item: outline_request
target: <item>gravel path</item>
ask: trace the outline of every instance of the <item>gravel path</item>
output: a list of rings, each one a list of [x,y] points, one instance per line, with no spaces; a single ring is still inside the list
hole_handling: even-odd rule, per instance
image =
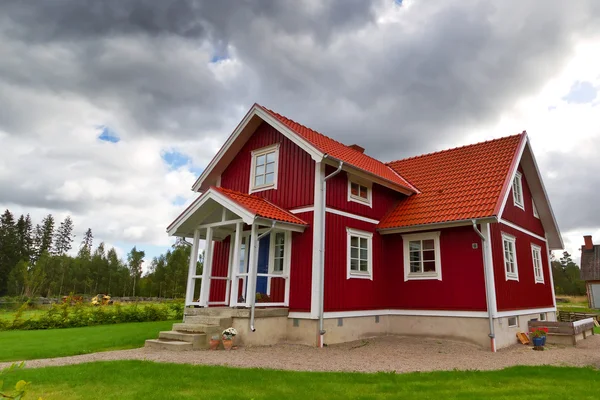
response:
[[[124,359],[147,360],[162,362],[268,368],[274,369],[316,371],[356,371],[365,372],[388,371],[405,372],[460,369],[494,370],[516,365],[593,366],[600,368],[600,335],[595,335],[579,343],[577,347],[547,346],[546,352],[533,351],[531,347],[519,345],[512,346],[493,354],[474,345],[457,341],[411,337],[389,336],[331,346],[321,349],[297,345],[286,344],[264,347],[247,347],[228,352],[224,351],[201,351],[175,352],[160,350],[138,349],[97,353],[68,357],[27,361],[25,366],[32,368]],[[11,363],[0,363],[1,368]]]

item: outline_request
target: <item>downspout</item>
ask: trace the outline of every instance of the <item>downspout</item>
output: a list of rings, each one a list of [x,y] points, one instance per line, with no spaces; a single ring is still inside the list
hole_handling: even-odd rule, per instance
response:
[[[490,337],[491,351],[496,352],[495,340],[495,336],[492,311],[491,302],[491,296],[490,291],[491,289],[488,284],[488,261],[486,255],[489,244],[485,237],[482,233],[477,227],[475,218],[472,221],[474,231],[479,235],[482,241],[482,251],[483,259],[484,275],[484,279],[486,295],[486,301],[488,313],[489,325],[489,330],[490,332],[488,336]]]
[[[251,305],[250,328],[253,333],[256,330],[254,325],[255,319],[255,313],[256,291],[256,282],[253,286],[254,288],[254,292],[250,298]],[[267,235],[272,231],[276,223],[273,219],[272,226],[267,231],[257,237],[256,241],[255,246],[251,251],[256,252],[260,241],[263,237]],[[256,275],[252,278],[255,280],[258,280]],[[255,256],[256,263],[258,262],[257,255]],[[255,266],[252,266],[253,271]]]
[[[340,161],[338,168],[333,172],[327,176],[325,176],[321,183],[321,227],[320,250],[320,267],[319,308],[319,347],[323,347],[324,343],[324,335],[326,332],[324,329],[324,293],[325,285],[324,281],[325,277],[325,270],[324,266],[325,262],[325,243],[326,211],[326,181],[338,174],[342,171],[343,162]],[[325,154],[324,159],[327,158],[327,154]]]

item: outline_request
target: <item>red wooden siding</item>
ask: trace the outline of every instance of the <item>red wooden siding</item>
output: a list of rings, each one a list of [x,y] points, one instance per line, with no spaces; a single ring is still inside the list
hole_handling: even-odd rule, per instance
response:
[[[520,167],[519,170],[522,174],[523,197],[525,210],[522,209],[514,205],[512,186],[502,216],[502,218],[541,236],[545,236],[545,232],[541,220],[533,215],[532,196],[525,177]]]
[[[221,179],[221,186],[244,193],[249,193],[249,184],[251,164],[251,151],[279,143],[280,143],[279,151],[277,189],[256,192],[255,195],[262,197],[286,209],[312,205],[314,201],[314,181],[315,163],[307,153],[268,124],[263,122],[222,174]]]
[[[366,217],[379,220],[391,210],[394,204],[405,196],[378,184],[373,184],[372,191],[372,207],[352,201],[348,201],[348,173],[342,172],[327,181],[327,207],[331,207],[340,210]],[[326,174],[332,173],[336,169],[327,165]]]
[[[495,283],[498,311],[504,311],[520,309],[548,307],[553,307],[552,289],[548,264],[548,250],[545,242],[502,224],[492,224],[491,228]],[[512,235],[516,238],[516,252],[519,281],[505,279],[502,232]],[[535,283],[531,245],[532,243],[541,247],[542,259],[542,265],[545,284]]]
[[[390,295],[388,308],[406,309],[487,311],[486,303],[481,240],[471,226],[441,229],[440,242],[442,280],[412,280],[404,281],[403,250],[403,242],[401,234],[384,235],[384,263],[389,272],[387,280],[387,291]],[[473,243],[479,244],[477,249],[472,248]]]
[[[312,273],[312,253],[313,231],[312,227],[313,215],[313,211],[295,214],[300,218],[312,224],[307,226],[303,233],[292,232],[292,248],[290,278],[290,290],[289,311],[310,311],[311,303]]]
[[[213,253],[212,276],[226,277],[228,274],[228,269],[230,245],[230,240],[228,236],[226,239],[221,242],[217,241],[213,242],[214,248]],[[220,302],[225,301],[226,287],[228,281],[224,280],[218,280],[214,279],[211,280],[209,300],[211,302]]]

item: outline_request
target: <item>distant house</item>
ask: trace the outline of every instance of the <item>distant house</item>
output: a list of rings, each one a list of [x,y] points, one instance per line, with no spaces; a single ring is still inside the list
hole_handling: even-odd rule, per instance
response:
[[[186,300],[186,324],[180,324],[174,329],[189,332],[209,332],[212,328],[203,325],[221,315],[240,332],[238,340],[248,344],[269,344],[282,341],[320,346],[377,335],[394,334],[453,337],[477,343],[493,350],[516,343],[516,331],[526,331],[529,319],[555,320],[555,300],[548,251],[564,246],[526,133],[386,163],[366,155],[363,147],[341,143],[255,103],[192,187],[200,196],[167,228],[169,235],[193,239],[193,246]],[[203,272],[195,270],[201,238],[206,241]],[[364,137],[368,149],[369,129],[366,125]]]
[[[581,249],[581,279],[586,282],[586,289],[590,308],[600,308],[600,245],[593,245],[592,236],[588,235],[584,237],[584,244]]]

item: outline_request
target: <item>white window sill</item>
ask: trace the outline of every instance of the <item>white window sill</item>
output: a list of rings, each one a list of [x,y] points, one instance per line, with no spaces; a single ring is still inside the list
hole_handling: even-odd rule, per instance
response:
[[[520,204],[516,202],[514,202],[514,206],[516,206],[518,208],[522,209],[523,211],[525,210],[524,205],[525,204]]]
[[[348,274],[347,279],[354,279],[352,278],[359,279],[365,279],[372,280],[372,275],[369,273],[362,273],[352,272]]]
[[[348,200],[352,202],[358,203],[369,207],[372,207],[372,203],[370,201],[363,198],[352,196],[350,196]]]
[[[412,280],[440,280],[441,282],[441,277],[437,274],[433,275],[421,274],[415,275],[407,274],[409,275],[405,277],[405,281]]]
[[[544,280],[540,280],[536,279],[535,282],[537,284],[545,284]]]
[[[275,189],[275,185],[273,184],[271,185],[265,186],[255,187],[250,190],[250,193],[253,193],[267,190],[274,189]]]
[[[519,279],[517,275],[506,275],[506,281],[512,280],[513,281],[519,281]]]

